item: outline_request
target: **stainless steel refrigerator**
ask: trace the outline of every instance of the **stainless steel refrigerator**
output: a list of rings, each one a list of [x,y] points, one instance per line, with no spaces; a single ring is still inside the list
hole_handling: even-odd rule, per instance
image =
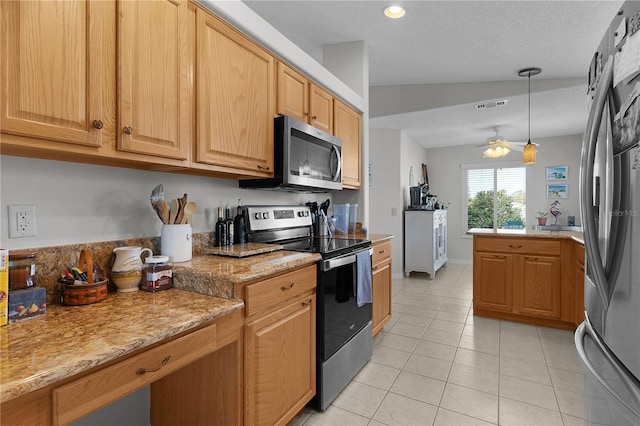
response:
[[[585,425],[640,425],[640,149],[638,145],[640,132],[640,1],[628,1],[623,4],[593,56],[588,75],[589,115],[582,148],[580,191],[581,212],[585,243],[585,319],[575,332],[575,344],[585,371]]]

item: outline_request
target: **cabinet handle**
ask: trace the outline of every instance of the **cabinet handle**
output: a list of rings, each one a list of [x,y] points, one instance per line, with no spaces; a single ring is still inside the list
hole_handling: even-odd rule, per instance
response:
[[[171,356],[169,355],[163,359],[161,364],[158,368],[154,369],[140,368],[136,370],[136,374],[141,375],[142,375],[148,372],[150,373],[153,372],[157,372],[169,362]]]
[[[312,299],[307,300],[309,301],[304,301],[300,304],[304,307],[309,306],[312,304]]]
[[[315,115],[311,117],[313,120],[317,120],[317,116]]]
[[[309,112],[304,112],[304,116],[307,117],[310,115]]]
[[[580,272],[584,273],[584,268],[585,267],[581,266],[578,268]]]
[[[376,271],[378,268],[378,266],[374,266],[376,267],[372,267],[372,271]]]
[[[103,122],[100,120],[94,120],[93,123],[94,128],[98,129],[102,129],[103,127]]]
[[[523,247],[520,245],[509,245],[510,248],[515,249],[519,249]]]
[[[269,166],[265,167],[260,165],[257,165],[257,167],[259,170],[263,170],[267,171],[271,169],[270,168]]]
[[[128,126],[126,126],[123,128],[123,132],[126,134],[130,135],[134,132],[133,131],[132,127]]]
[[[506,259],[506,256],[494,255],[494,258],[501,259]]]
[[[529,256],[525,257],[526,260],[532,261],[536,261],[539,259],[536,257],[527,257]]]
[[[286,291],[293,288],[294,284],[293,281],[292,284],[291,282],[287,288],[287,286],[283,286],[281,287],[281,291]]]
[[[380,249],[379,254],[383,254],[385,252],[384,248],[383,250],[381,250]]]

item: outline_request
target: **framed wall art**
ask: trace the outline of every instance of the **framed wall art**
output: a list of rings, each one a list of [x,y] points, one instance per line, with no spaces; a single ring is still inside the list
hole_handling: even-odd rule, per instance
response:
[[[568,184],[548,184],[546,187],[546,199],[564,199],[568,198]]]
[[[552,166],[546,168],[546,180],[567,180],[568,176],[568,166]]]

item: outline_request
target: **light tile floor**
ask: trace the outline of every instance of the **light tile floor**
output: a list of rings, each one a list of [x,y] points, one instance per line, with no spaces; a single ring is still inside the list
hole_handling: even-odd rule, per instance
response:
[[[584,379],[574,346],[572,332],[472,316],[472,269],[471,265],[449,264],[437,273],[435,280],[430,280],[427,274],[412,273],[410,277],[393,281],[393,318],[375,339],[372,358],[325,412],[319,412],[306,407],[291,424],[298,425],[577,425],[583,424],[583,399]]]

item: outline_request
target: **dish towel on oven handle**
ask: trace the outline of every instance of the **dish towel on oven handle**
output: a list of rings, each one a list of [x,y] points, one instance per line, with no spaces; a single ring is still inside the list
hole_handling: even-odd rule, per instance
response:
[[[359,308],[366,303],[372,303],[372,281],[371,260],[371,256],[369,250],[365,250],[356,255],[357,269],[356,286],[357,288],[355,292],[357,296],[357,304]]]

